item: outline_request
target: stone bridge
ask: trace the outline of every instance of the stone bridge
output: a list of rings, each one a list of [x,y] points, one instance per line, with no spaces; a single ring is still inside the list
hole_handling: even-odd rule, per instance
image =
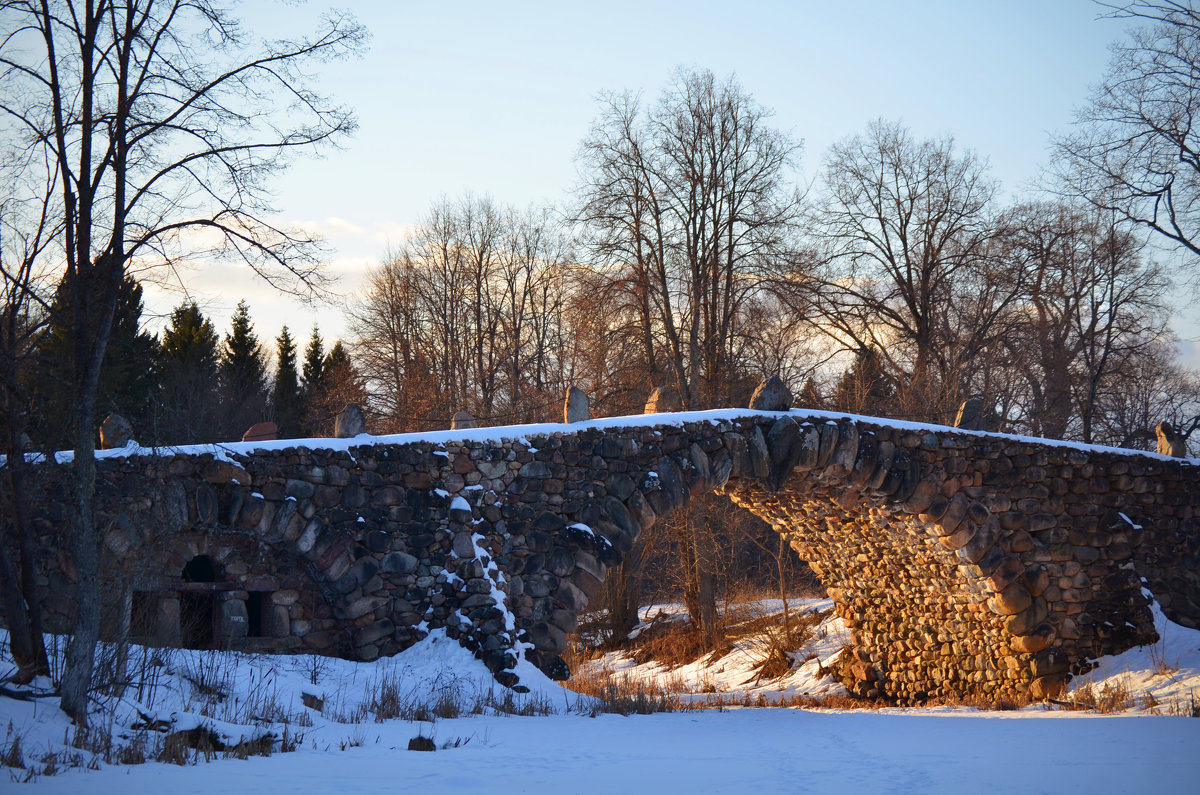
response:
[[[1200,461],[804,410],[765,412],[740,410],[614,418],[574,424],[464,430],[410,436],[288,441],[101,453],[97,497],[104,535],[108,629],[148,643],[314,652],[367,660],[398,652],[438,627],[475,652],[505,685],[521,688],[510,668],[522,653],[552,674],[566,675],[559,653],[602,581],[646,528],[702,491],[717,490],[769,522],[816,571],[852,633],[834,671],[853,692],[911,703],[939,696],[1048,697],[1096,658],[1156,640],[1147,592],[1179,623],[1200,627]],[[71,613],[72,565],[64,556],[64,466],[49,467],[36,501],[47,615],[66,628]]]

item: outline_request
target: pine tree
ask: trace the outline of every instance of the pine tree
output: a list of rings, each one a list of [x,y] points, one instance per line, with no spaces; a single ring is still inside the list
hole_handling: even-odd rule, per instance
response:
[[[226,420],[223,424],[224,435],[238,439],[246,429],[265,418],[267,403],[267,369],[265,353],[254,332],[246,302],[241,300],[232,318],[230,333],[226,335],[220,365],[220,379]]]
[[[304,403],[300,388],[297,370],[297,353],[294,341],[285,325],[276,341],[277,347],[277,363],[272,392],[272,407],[280,438],[295,438],[301,434],[301,421],[304,416]]]
[[[109,344],[102,363],[97,392],[96,413],[100,419],[112,412],[124,416],[134,427],[135,437],[144,442],[150,439],[149,424],[160,375],[159,346],[155,337],[141,329],[143,287],[131,276],[126,276],[122,281],[114,311]],[[57,286],[51,307],[52,325],[36,351],[37,366],[29,375],[32,410],[30,427],[32,437],[43,444],[54,447],[71,445],[69,416],[73,398],[68,386],[72,381],[74,348],[73,333],[60,319],[69,316],[72,286],[65,277]]]
[[[160,437],[165,443],[182,444],[214,440],[214,429],[218,420],[220,404],[218,392],[219,337],[211,321],[204,317],[193,301],[175,308],[162,338],[162,386],[158,421]]]

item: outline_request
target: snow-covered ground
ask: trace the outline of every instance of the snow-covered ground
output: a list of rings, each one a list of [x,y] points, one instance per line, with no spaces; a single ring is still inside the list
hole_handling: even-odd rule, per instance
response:
[[[97,704],[96,724],[112,725],[119,746],[136,742],[140,731],[148,757],[167,732],[207,726],[227,745],[268,732],[276,735],[274,754],[243,759],[189,755],[187,763],[105,764],[102,753],[72,748],[73,729],[52,698],[24,701],[0,697],[0,756],[10,755],[15,737],[26,769],[0,768],[0,789],[36,792],[281,792],[375,791],[610,792],[622,790],[674,792],[815,791],[961,792],[977,789],[1034,792],[1194,792],[1200,776],[1200,720],[1172,716],[1200,697],[1200,635],[1157,616],[1162,643],[1109,659],[1073,686],[1121,692],[1131,710],[1109,715],[1037,705],[1017,711],[991,712],[949,707],[863,711],[732,707],[630,716],[598,712],[593,700],[562,688],[528,666],[518,672],[531,693],[515,697],[492,683],[484,667],[454,642],[435,634],[396,657],[363,664],[315,657],[132,649],[130,663],[145,674],[142,689],[130,688],[122,699]],[[837,691],[817,670],[843,643],[839,623],[831,618],[815,630],[812,641],[795,655],[799,665],[783,679],[747,684],[758,651],[744,643],[719,659],[670,671],[611,655],[590,663],[690,694],[695,701],[709,695],[779,698]],[[406,750],[415,736],[431,738],[438,749],[432,753]],[[792,610],[828,610],[828,602],[812,601]],[[294,752],[277,751],[285,730]],[[654,616],[674,608],[660,606],[647,611]],[[401,716],[376,720],[378,711]],[[0,679],[11,667],[0,660]]]

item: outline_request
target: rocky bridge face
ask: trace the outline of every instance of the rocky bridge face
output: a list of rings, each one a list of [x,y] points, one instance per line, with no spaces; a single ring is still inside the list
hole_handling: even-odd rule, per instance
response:
[[[505,685],[521,687],[510,670],[521,653],[555,676],[566,674],[559,655],[591,597],[643,530],[702,491],[717,490],[772,524],[823,581],[850,630],[853,647],[841,656],[834,672],[853,692],[911,703],[935,696],[1048,697],[1097,658],[1156,640],[1146,588],[1175,622],[1200,628],[1200,468],[1196,461],[891,421],[806,411],[760,412],[746,410],[651,415],[559,425],[480,429],[394,437],[283,441],[172,449],[112,451],[100,460],[97,502],[103,536],[109,632],[128,626],[135,640],[156,644],[313,652],[365,660],[396,653],[438,627],[476,653]],[[51,628],[69,629],[74,571],[66,557],[65,467],[46,467],[35,499],[45,605]]]

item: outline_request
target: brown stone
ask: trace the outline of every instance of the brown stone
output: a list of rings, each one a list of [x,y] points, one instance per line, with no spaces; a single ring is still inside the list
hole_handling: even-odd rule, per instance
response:
[[[643,414],[651,414],[681,411],[682,405],[681,398],[677,389],[669,386],[659,386],[652,391],[645,404]]]
[[[1031,605],[1023,611],[1009,617],[1005,624],[1007,631],[1014,635],[1029,635],[1048,617],[1048,607],[1046,601],[1043,597],[1037,597],[1032,599]]]
[[[953,497],[948,504],[946,511],[938,522],[944,535],[950,535],[957,529],[966,517],[969,503],[965,494],[960,492]]]
[[[998,612],[1004,615],[1015,615],[1027,609],[1032,604],[1033,599],[1025,585],[1020,582],[1014,581],[993,596],[991,602]]]
[[[1065,689],[1069,675],[1060,673],[1034,679],[1029,686],[1029,692],[1032,697],[1039,700],[1053,699],[1061,696]]]
[[[107,416],[100,425],[100,449],[115,449],[124,448],[133,441],[133,430],[131,424],[122,416],[114,413]]]
[[[1023,636],[1016,636],[1009,642],[1013,651],[1019,653],[1035,653],[1046,649],[1053,640],[1053,631],[1049,624],[1042,623],[1031,634]]]

